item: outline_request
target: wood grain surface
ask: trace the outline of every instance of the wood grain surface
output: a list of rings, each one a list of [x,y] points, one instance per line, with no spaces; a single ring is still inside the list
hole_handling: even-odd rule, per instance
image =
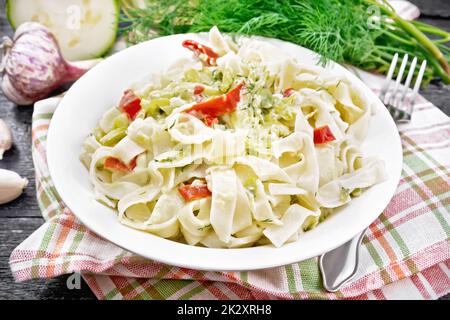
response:
[[[69,290],[66,285],[67,276],[62,276],[54,279],[44,280],[34,280],[21,283],[15,283],[11,275],[8,263],[9,256],[13,249],[34,231],[42,225],[43,221],[35,196],[34,172],[30,149],[31,141],[31,125],[32,107],[19,107],[8,101],[0,91],[0,117],[11,126],[14,138],[14,147],[5,154],[4,160],[0,162],[0,168],[12,170],[27,178],[30,182],[24,193],[16,200],[7,204],[0,206],[0,299],[96,299],[85,282],[81,284],[81,289]],[[419,20],[433,24],[450,31],[450,0],[414,0],[421,10],[423,15]],[[425,97],[441,109],[448,115],[450,114],[450,86],[446,86],[439,83],[432,83],[427,89],[421,92]],[[0,0],[0,38],[6,35],[11,36],[13,32],[5,16],[5,0]],[[450,299],[449,295],[442,299]]]

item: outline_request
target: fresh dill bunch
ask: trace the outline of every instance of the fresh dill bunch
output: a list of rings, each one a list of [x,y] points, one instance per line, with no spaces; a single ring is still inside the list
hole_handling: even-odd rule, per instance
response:
[[[189,29],[196,12],[198,1],[169,0],[157,1],[147,0],[145,8],[136,8],[128,4],[126,0],[122,2],[122,11],[125,13],[121,15],[121,32],[127,35],[127,40],[131,43],[137,43],[157,37],[179,33],[185,33],[190,31]]]
[[[239,34],[256,35],[275,38],[303,45],[320,54],[323,62],[329,59],[339,62],[348,61],[362,61],[374,50],[374,36],[368,29],[364,27],[367,20],[367,13],[359,0],[237,0],[199,0],[191,1],[168,0],[164,1],[148,1],[145,9],[130,9],[121,21],[129,25],[122,30],[129,33],[129,40],[134,43],[155,37],[177,33],[196,32],[208,31],[215,24],[222,32]]]
[[[128,35],[128,39],[132,44],[156,37],[178,33],[205,32],[215,25],[223,32],[231,34],[256,35],[285,40],[308,48],[320,54],[320,61],[324,64],[331,59],[339,63],[349,63],[367,70],[386,73],[394,52],[407,53],[429,62],[424,79],[425,84],[438,75],[446,83],[450,82],[450,69],[449,65],[450,51],[444,44],[450,39],[450,34],[442,30],[423,23],[405,21],[396,15],[387,4],[373,0],[197,0],[145,0],[144,9],[123,4],[134,0],[122,0],[123,17],[121,30]],[[380,28],[370,28],[368,22],[372,13],[369,9],[377,7],[383,15],[380,19]],[[438,35],[440,39],[431,41],[423,33]]]
[[[377,35],[370,30],[366,26],[368,15],[366,8],[362,2],[357,0],[333,0],[311,1],[297,1],[293,7],[300,23],[296,28],[301,29],[301,32],[294,31],[293,42],[300,43],[314,51],[322,55],[322,62],[325,62],[327,58],[338,62],[351,61],[355,64],[365,60],[375,49],[375,39]]]

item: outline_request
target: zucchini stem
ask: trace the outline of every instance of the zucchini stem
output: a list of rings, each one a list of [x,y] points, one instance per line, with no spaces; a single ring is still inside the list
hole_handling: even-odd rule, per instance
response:
[[[417,44],[417,43],[414,38],[411,39],[412,41],[404,39],[398,36],[391,32],[386,30],[383,33],[388,36],[395,40],[396,40],[407,45],[414,46]]]
[[[417,27],[417,28],[423,32],[430,33],[430,34],[439,35],[443,37],[444,38],[448,38],[450,37],[450,33],[449,33],[444,30],[440,29],[428,24],[418,21],[412,21],[411,23]]]

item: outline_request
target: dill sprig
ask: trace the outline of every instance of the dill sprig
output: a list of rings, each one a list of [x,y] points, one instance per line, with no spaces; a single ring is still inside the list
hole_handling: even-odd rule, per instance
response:
[[[373,0],[196,0],[185,1],[179,0],[146,0],[143,7],[132,6],[133,0],[122,0],[123,15],[122,20],[122,31],[126,33],[130,42],[135,43],[170,34],[208,31],[214,24],[223,32],[232,34],[255,35],[281,39],[304,46],[320,54],[322,63],[331,60],[341,63],[346,62],[367,70],[385,73],[395,52],[406,53],[429,62],[424,78],[426,83],[434,77],[440,77],[446,83],[450,83],[450,51],[446,45],[450,38],[450,34],[440,29],[421,22],[411,22],[401,19],[390,7],[387,3]],[[372,17],[374,7],[380,14],[378,28],[370,27],[368,22]],[[424,34],[431,34],[438,39],[431,40]]]

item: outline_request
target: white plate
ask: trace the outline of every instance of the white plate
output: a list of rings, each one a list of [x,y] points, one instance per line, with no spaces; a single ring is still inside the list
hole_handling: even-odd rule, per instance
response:
[[[215,249],[198,247],[182,244],[129,228],[119,223],[115,212],[94,200],[92,187],[89,180],[88,173],[79,160],[82,142],[93,129],[104,112],[118,102],[124,90],[143,78],[156,71],[161,71],[177,58],[191,56],[190,52],[181,46],[182,41],[189,38],[205,42],[205,35],[192,34],[190,35],[176,35],[160,38],[134,46],[113,55],[92,69],[72,86],[61,102],[54,115],[49,129],[47,158],[50,172],[56,188],[65,203],[80,220],[94,232],[117,245],[144,257],[172,265],[204,270],[251,270],[278,266],[296,262],[322,254],[344,243],[368,226],[384,210],[394,193],[400,177],[402,162],[402,152],[400,140],[395,124],[378,97],[358,79],[340,65],[332,63],[327,67],[338,73],[347,75],[353,83],[361,88],[374,104],[376,113],[371,120],[368,136],[362,148],[365,155],[376,155],[385,161],[389,180],[365,191],[348,205],[312,230],[304,234],[297,242],[287,244],[280,248],[265,246],[237,249]],[[293,44],[273,39],[259,38],[274,44],[294,56],[302,63],[316,64],[317,55],[311,51]]]

